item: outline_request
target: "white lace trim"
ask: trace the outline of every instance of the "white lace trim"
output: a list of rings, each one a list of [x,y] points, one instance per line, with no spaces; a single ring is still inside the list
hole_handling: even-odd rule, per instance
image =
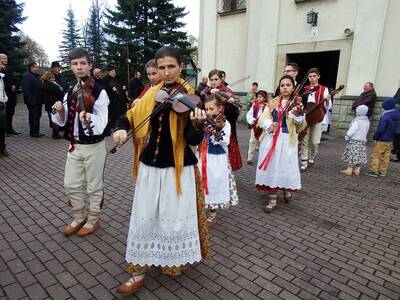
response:
[[[165,266],[177,266],[195,262],[201,260],[201,255],[198,230],[191,232],[180,232],[169,234],[157,232],[149,233],[138,232],[130,231],[127,247],[126,260],[128,263],[137,264],[142,266],[146,265]]]

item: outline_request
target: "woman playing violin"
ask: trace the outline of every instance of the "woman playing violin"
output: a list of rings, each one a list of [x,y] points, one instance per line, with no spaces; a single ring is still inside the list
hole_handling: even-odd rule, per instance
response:
[[[192,95],[195,91],[179,77],[183,67],[180,53],[176,48],[162,47],[157,51],[155,58],[162,81],[150,89],[125,116],[121,117],[117,125],[118,130],[114,134],[114,143],[119,144],[126,142],[128,130],[132,130],[134,147],[134,158],[133,173],[136,178],[136,185],[128,234],[126,258],[131,275],[129,280],[118,288],[118,292],[125,295],[132,294],[143,287],[144,274],[153,266],[160,266],[162,273],[174,276],[180,275],[181,271],[193,263],[210,257],[207,227],[205,225],[204,195],[199,171],[196,165],[197,159],[190,147],[198,145],[204,137],[203,128],[206,117],[205,111],[197,108],[188,115],[183,115],[176,113],[170,105],[160,110],[156,109],[162,105],[156,102],[156,95],[165,90],[180,90]],[[143,127],[137,128],[153,111],[157,111]]]
[[[240,113],[240,108],[237,102],[233,97],[233,93],[231,89],[224,84],[222,80],[224,72],[215,69],[210,71],[208,76],[210,86],[202,91],[201,95],[204,99],[212,93],[216,93],[222,96],[225,100],[225,104],[224,113],[226,118],[231,125],[231,136],[228,148],[229,148],[229,159],[230,165],[233,171],[240,169],[242,166],[242,162],[237,138],[236,123]]]
[[[69,203],[73,211],[74,221],[64,228],[64,234],[68,236],[77,233],[82,236],[92,233],[99,227],[99,215],[103,205],[103,172],[106,155],[106,149],[103,132],[107,124],[109,99],[104,89],[92,79],[88,77],[91,66],[90,58],[87,50],[76,48],[70,51],[68,56],[71,68],[78,82],[65,96],[63,103],[59,101],[52,106],[55,112],[51,120],[59,126],[65,126],[65,138],[71,142],[68,152],[65,169],[64,186],[69,199]],[[88,195],[90,205],[88,215],[85,208],[85,199]]]
[[[298,132],[305,128],[306,124],[305,119],[301,111],[301,98],[299,97],[294,100],[298,105],[293,108],[291,100],[294,89],[294,81],[292,77],[285,75],[279,80],[280,95],[269,102],[259,119],[259,125],[264,131],[264,137],[260,145],[256,176],[256,188],[268,192],[268,199],[267,204],[263,210],[267,213],[271,213],[277,204],[277,196],[279,190],[283,190],[283,197],[288,204],[292,198],[292,192],[301,188],[299,167],[298,162]]]

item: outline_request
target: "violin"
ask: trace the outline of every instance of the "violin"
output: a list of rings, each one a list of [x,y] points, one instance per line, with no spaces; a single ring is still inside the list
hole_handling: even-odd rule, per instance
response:
[[[222,140],[225,134],[222,130],[224,126],[225,122],[225,117],[223,113],[222,112],[217,115],[212,117],[207,117],[206,121],[204,125],[205,126],[205,130],[209,131],[212,135],[214,135],[215,140],[218,141]]]
[[[239,110],[241,110],[243,106],[242,105],[237,99],[224,92],[218,92],[217,95],[221,96],[221,97],[224,101],[225,105],[227,103],[233,104],[232,105]],[[234,101],[232,102],[227,102],[230,98],[234,99]]]
[[[92,94],[93,89],[95,84],[95,80],[89,77],[84,77],[79,81],[78,86],[79,93],[77,95],[77,102],[76,111],[78,114],[83,111],[84,112],[92,112],[95,100]],[[91,120],[90,122],[86,119],[86,115],[85,113],[84,121],[82,125],[84,125],[84,131],[87,131],[89,136],[94,136],[93,127],[95,127],[91,125]]]
[[[156,93],[155,97],[155,101],[162,104],[167,105],[169,104],[174,111],[179,115],[184,116],[188,116],[190,111],[194,111],[196,107],[200,107],[201,103],[201,98],[194,94],[190,95],[185,93],[186,89],[185,91],[183,84],[177,83],[173,85],[165,86]]]
[[[85,82],[81,85],[74,91],[72,92],[70,96],[63,100],[62,103],[64,105],[79,93],[80,93],[82,89],[87,85],[85,84],[89,84],[90,82],[88,81],[86,82]],[[51,113],[53,114],[53,115],[57,113],[58,112],[54,109],[53,108]],[[85,78],[87,78],[86,76]]]

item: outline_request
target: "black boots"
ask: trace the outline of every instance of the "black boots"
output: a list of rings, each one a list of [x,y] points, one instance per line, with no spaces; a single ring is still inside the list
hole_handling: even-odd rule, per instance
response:
[[[2,145],[0,145],[0,157],[5,156],[3,157],[8,157],[9,155],[9,154],[6,149],[6,145],[4,144]]]

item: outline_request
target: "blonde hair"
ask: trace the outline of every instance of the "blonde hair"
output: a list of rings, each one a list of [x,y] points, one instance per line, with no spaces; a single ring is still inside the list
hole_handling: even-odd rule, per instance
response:
[[[47,71],[42,75],[41,79],[46,81],[55,80],[55,77],[53,73],[49,71]]]

